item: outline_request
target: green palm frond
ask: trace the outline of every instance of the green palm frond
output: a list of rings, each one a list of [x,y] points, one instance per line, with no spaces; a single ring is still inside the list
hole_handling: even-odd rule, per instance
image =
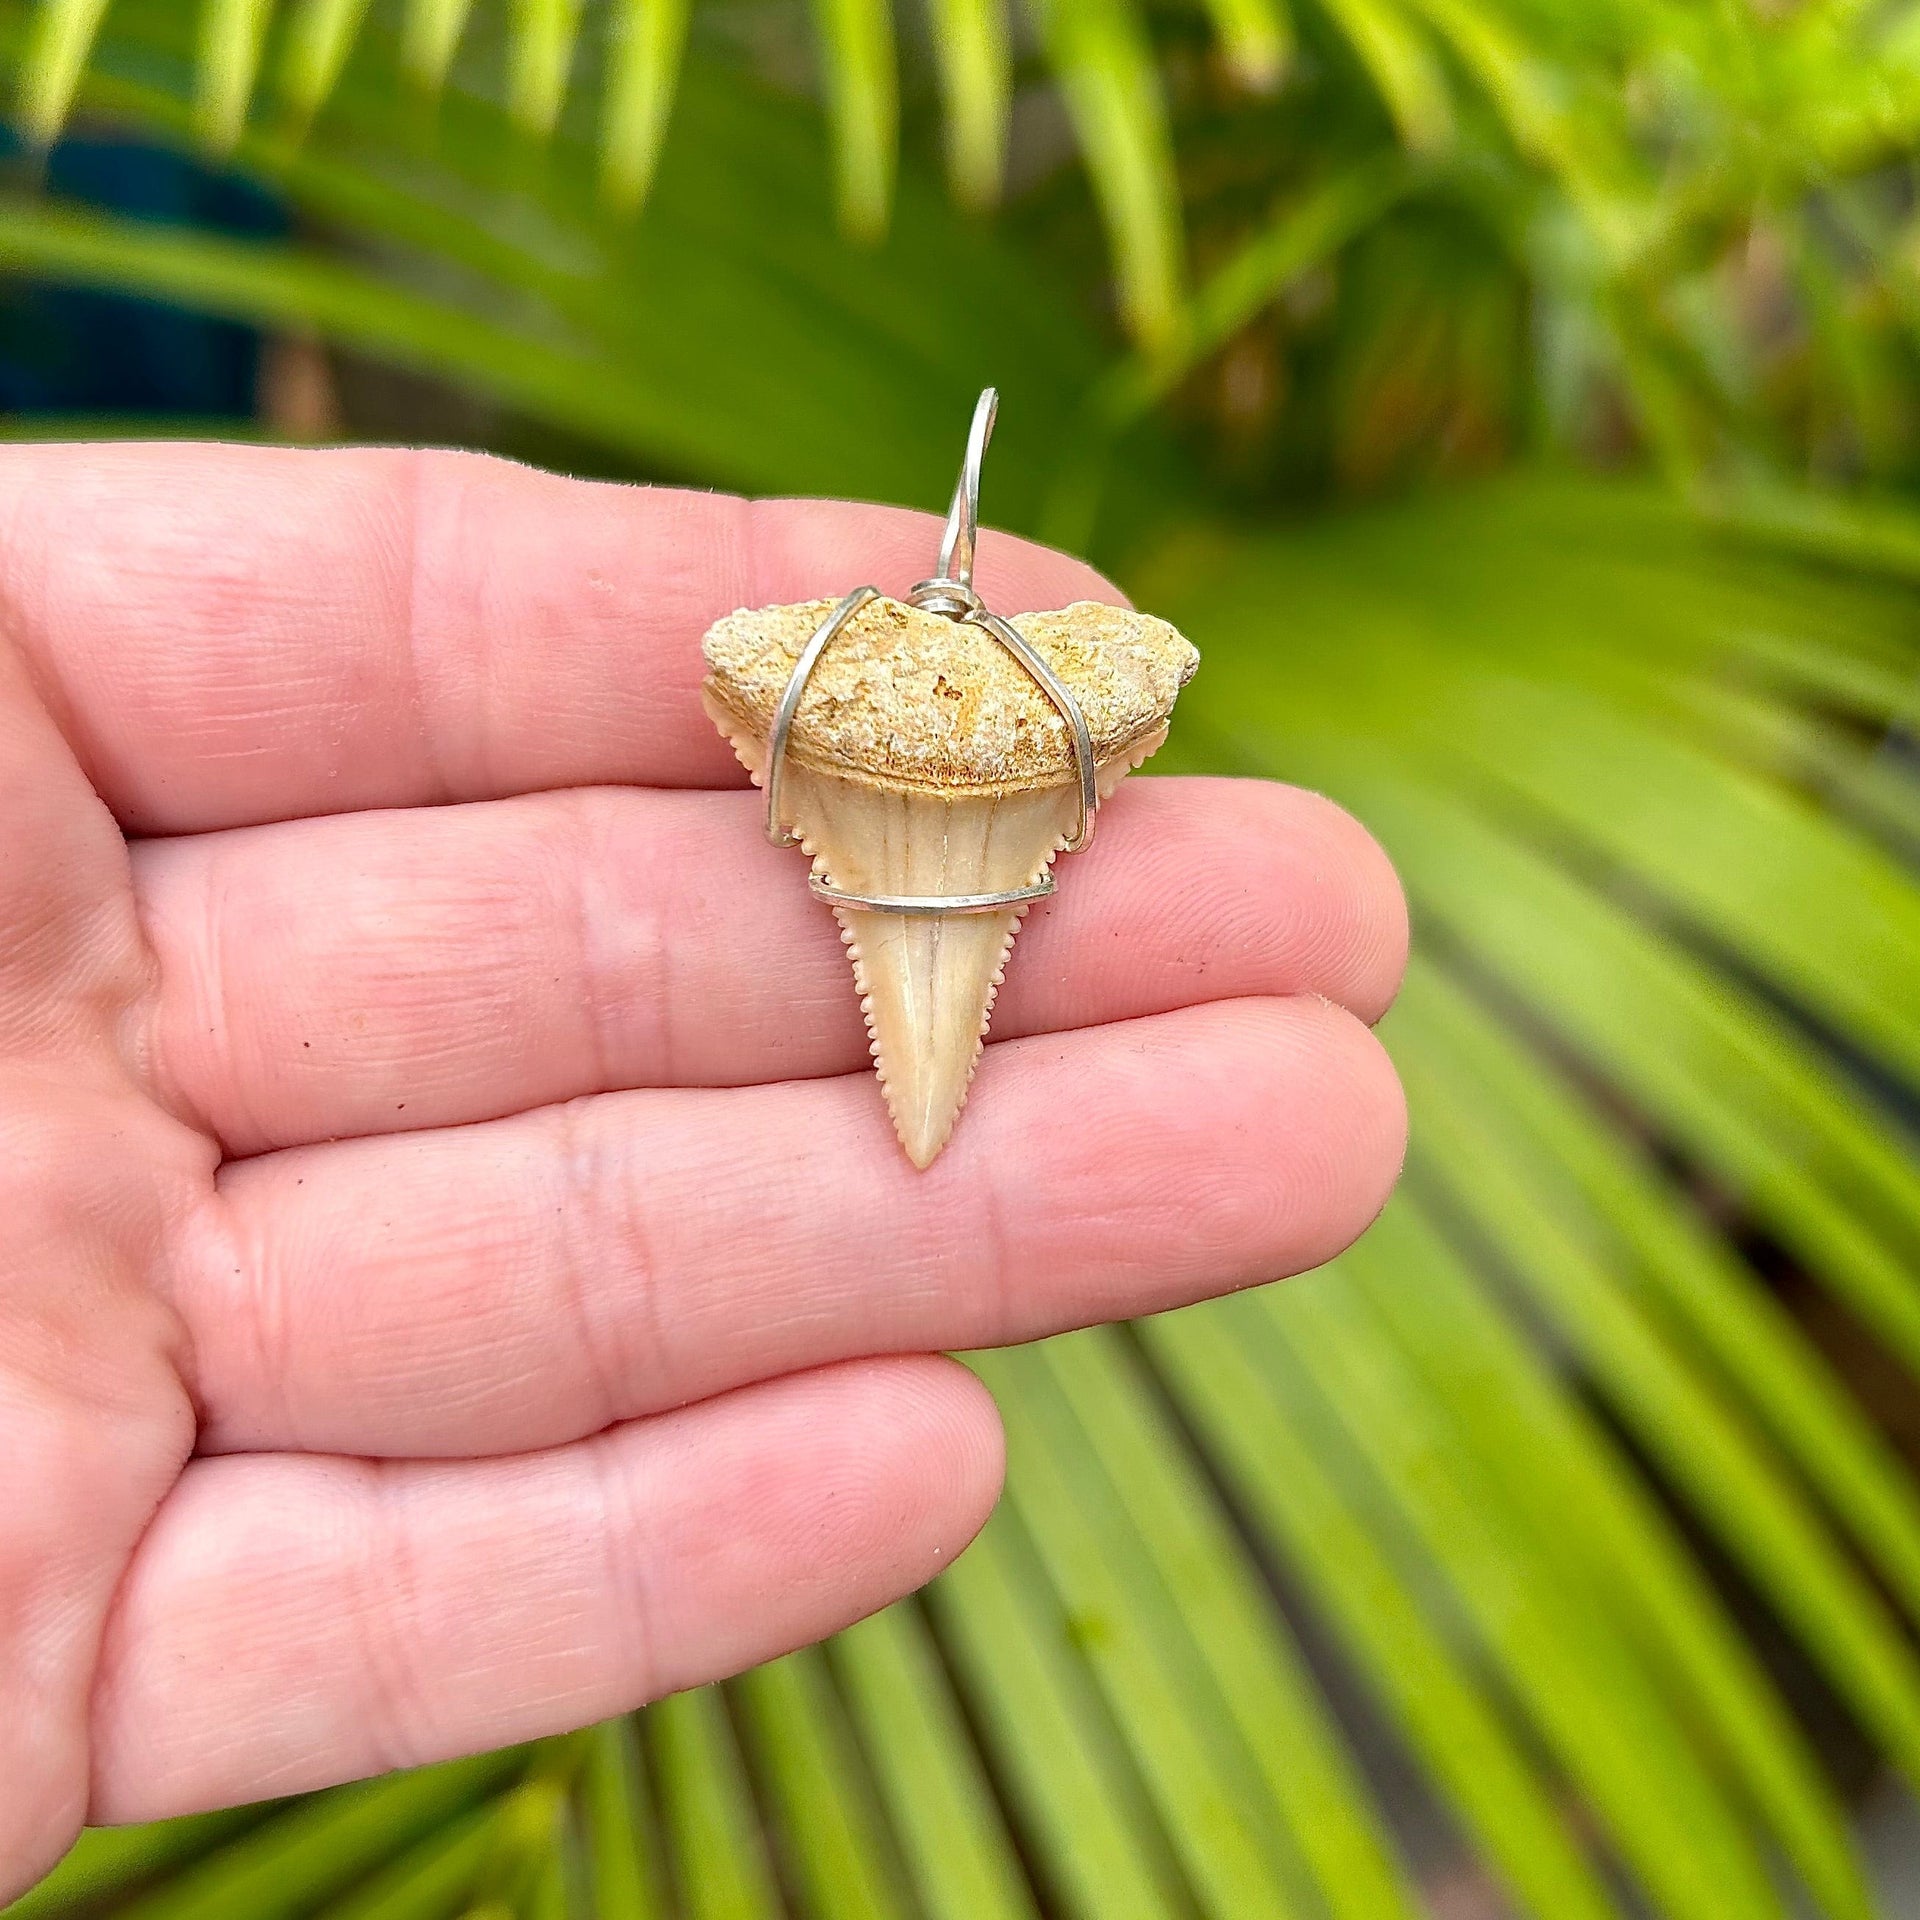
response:
[[[907,50],[911,105],[938,94],[950,188],[964,206],[989,206],[1003,191],[1015,73],[1030,63],[1056,87],[1108,234],[1117,314],[1142,350],[1161,358],[1217,331],[1220,305],[1194,307],[1190,241],[1260,253],[1260,234],[1391,158],[1418,163],[1424,193],[1480,222],[1515,282],[1535,286],[1561,362],[1559,396],[1538,424],[1559,435],[1590,432],[1596,395],[1627,407],[1639,433],[1680,474],[1766,453],[1783,431],[1811,455],[1911,467],[1919,428],[1890,402],[1913,352],[1917,300],[1894,168],[1920,128],[1920,59],[1868,9],[1717,9],[1616,0],[1574,11],[1500,0],[1162,0],[1037,0],[1015,18],[1007,0],[930,0],[931,57]],[[430,96],[455,74],[511,107],[524,171],[564,118],[595,133],[607,206],[632,215],[650,193],[692,32],[729,33],[681,0],[479,0],[395,0],[398,22],[360,0],[198,0],[194,131],[217,153],[256,135],[295,139],[334,104],[351,63],[392,66],[386,30],[400,27],[399,66]],[[813,0],[809,6],[838,216],[845,231],[876,242],[892,219],[903,61],[893,0]],[[100,40],[107,0],[19,0],[32,14],[15,57],[21,127],[45,145],[81,100],[88,67],[113,62]],[[1222,198],[1178,168],[1181,137],[1256,139],[1269,211],[1250,210],[1238,183]],[[1169,87],[1164,53],[1199,33],[1223,82]],[[1343,130],[1330,154],[1285,132],[1332,116]],[[1381,205],[1343,243],[1392,220]],[[1812,365],[1799,350],[1799,328],[1821,342]]]
[[[960,204],[979,211],[998,202],[1003,186],[1012,85],[1011,29],[1003,0],[932,0],[929,8],[946,125],[947,176]]]
[[[401,54],[402,69],[425,96],[435,96],[443,86],[467,24],[471,0],[408,0]]]
[[[666,131],[690,16],[688,0],[621,0],[610,50],[601,144],[603,187],[616,210],[629,211],[639,206],[649,192]]]
[[[305,127],[333,93],[367,9],[367,0],[294,0],[285,32],[279,76],[280,90],[297,127]]]
[[[42,7],[35,14],[32,36],[21,64],[19,115],[25,135],[39,145],[49,145],[64,126],[106,10],[107,0],[64,0],[64,4]]]
[[[209,0],[202,13],[198,71],[197,131],[208,146],[221,151],[233,147],[246,120],[274,10],[270,0]],[[29,94],[42,90],[29,86]]]

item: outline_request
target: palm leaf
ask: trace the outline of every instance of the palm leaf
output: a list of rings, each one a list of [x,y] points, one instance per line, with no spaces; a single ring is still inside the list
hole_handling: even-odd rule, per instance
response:
[[[247,117],[273,11],[272,0],[204,0],[198,74],[197,126],[202,141],[222,153],[235,144]]]
[[[1276,87],[1293,54],[1294,34],[1291,17],[1281,0],[1211,0],[1207,9],[1226,61],[1242,85],[1266,92]]]
[[[1394,0],[1321,0],[1384,102],[1407,149],[1427,155],[1442,150],[1453,137],[1454,115],[1449,84],[1429,38]]]
[[[1009,1415],[1009,1500],[1067,1613],[1075,1639],[1141,1772],[1148,1795],[1187,1879],[1210,1911],[1309,1912],[1297,1864],[1288,1857],[1286,1824],[1253,1820],[1252,1809],[1272,1806],[1272,1795],[1252,1791],[1256,1775],[1222,1696],[1210,1682],[1195,1634],[1148,1557],[1150,1545],[1133,1526],[1039,1352],[992,1356],[984,1374]]]
[[[1004,1512],[929,1595],[933,1617],[974,1708],[986,1751],[1009,1786],[1008,1822],[1028,1836],[1042,1893],[1051,1890],[1068,1911],[1118,1915],[1124,1920],[1162,1920],[1188,1911],[1174,1863],[1145,1793],[1081,1656],[1078,1641],[1017,1519]]]
[[[1352,1456],[1325,1427],[1325,1403],[1271,1351],[1264,1366],[1250,1354],[1229,1312],[1174,1316],[1151,1328],[1152,1351],[1190,1415],[1203,1445],[1272,1547],[1306,1582],[1314,1604],[1523,1912],[1602,1917],[1615,1912],[1601,1879],[1584,1856],[1550,1782],[1543,1780],[1504,1711],[1456,1647],[1450,1619],[1430,1617],[1427,1593],[1400,1562],[1399,1541],[1381,1537],[1366,1487],[1357,1480]]]
[[[644,1787],[636,1730],[631,1722],[617,1720],[595,1729],[583,1780],[582,1802],[587,1832],[588,1906],[602,1920],[656,1920],[665,1911],[664,1892],[657,1877],[662,1848]]]
[[[63,0],[39,8],[22,64],[19,116],[26,136],[39,145],[50,145],[64,124],[106,9],[106,0]]]
[[[823,57],[829,113],[833,131],[837,196],[842,219],[849,232],[873,241],[883,235],[890,211],[898,114],[891,16],[883,0],[812,0]]]
[[[1132,0],[1037,0],[1042,39],[1091,172],[1115,260],[1121,311],[1131,330],[1150,347],[1163,343],[1173,330],[1184,293],[1179,233],[1178,191],[1160,77]]]
[[[1649,1499],[1646,1487],[1581,1404],[1560,1391],[1553,1366],[1526,1343],[1477,1275],[1409,1201],[1391,1217],[1407,1262],[1421,1276],[1419,1287],[1401,1287],[1391,1231],[1347,1263],[1358,1290],[1380,1318],[1371,1336],[1393,1343],[1423,1372],[1433,1405],[1445,1412],[1491,1506],[1505,1501],[1538,1550],[1559,1552],[1575,1578],[1592,1584],[1677,1691],[1684,1708],[1766,1816],[1810,1887],[1836,1914],[1864,1911],[1865,1903],[1841,1813],[1800,1731],[1785,1712],[1752,1651],[1730,1627],[1709,1585]],[[1434,977],[1422,968],[1414,992]]]
[[[660,1798],[661,1832],[671,1861],[679,1911],[696,1920],[759,1920],[779,1914],[781,1905],[738,1747],[717,1694],[706,1690],[663,1702],[646,1720]]]
[[[946,115],[947,172],[952,192],[961,204],[976,209],[990,207],[999,197],[1003,176],[1012,79],[1008,25],[1002,0],[931,0],[935,53]]]
[[[1029,1920],[1036,1910],[981,1760],[968,1734],[959,1702],[941,1672],[939,1650],[917,1609],[896,1606],[842,1635],[833,1648],[850,1710],[875,1770],[877,1787],[910,1868],[921,1908],[939,1920]]]
[[[822,1655],[816,1649],[790,1655],[743,1676],[734,1689],[767,1806],[772,1811],[774,1839],[801,1912],[820,1920],[843,1914],[851,1920],[894,1920],[908,1911],[872,1786]]]
[[[1241,1541],[1223,1524],[1209,1487],[1181,1446],[1150,1373],[1131,1359],[1124,1344],[1093,1338],[1052,1343],[1045,1353],[1062,1395],[1075,1417],[1080,1448],[1097,1445],[1106,1480],[1144,1559],[1136,1589],[1176,1596],[1179,1618],[1258,1776],[1260,1796],[1285,1810],[1293,1869],[1315,1886],[1309,1910],[1381,1920],[1411,1911],[1403,1869],[1301,1657]]]
[[[305,127],[333,92],[366,12],[368,0],[295,0],[289,18],[280,76],[281,91],[298,125]]]
[[[1342,141],[1341,162],[1375,164],[1402,150],[1436,161],[1540,295],[1562,340],[1581,342],[1571,387],[1607,382],[1674,467],[1696,471],[1727,438],[1759,445],[1770,431],[1759,340],[1736,283],[1738,234],[1760,221],[1791,247],[1791,289],[1838,380],[1830,399],[1871,461],[1888,467],[1911,454],[1888,405],[1905,364],[1900,336],[1920,307],[1874,176],[1920,113],[1901,41],[1873,34],[1861,12],[1805,20],[1607,0],[1579,21],[1514,0],[1323,0],[1307,25],[1334,57],[1293,62],[1295,23],[1283,0],[1202,0],[1225,67],[1243,87],[1267,91],[1286,79],[1312,109],[1369,129],[1361,151]],[[1070,121],[1109,236],[1118,314],[1139,343],[1157,355],[1184,335],[1188,294],[1180,187],[1152,21],[1134,0],[1033,0],[1040,55]],[[689,0],[484,0],[474,72],[487,78],[534,141],[552,136],[570,96],[590,96],[605,194],[629,212],[649,193],[688,43]],[[810,0],[838,213],[845,231],[876,242],[888,225],[899,114],[899,38],[891,0]],[[990,204],[1002,183],[1013,69],[1002,0],[932,0],[934,69],[945,108],[949,182],[965,205]],[[195,62],[200,137],[224,151],[247,130],[274,10],[270,0],[205,0]],[[51,142],[73,108],[105,15],[104,0],[31,0],[34,24],[18,53],[22,127],[36,143]],[[286,27],[280,82],[296,133],[334,102],[364,25],[367,0],[294,0]],[[472,0],[406,0],[400,66],[429,93],[443,87],[468,28]],[[1830,102],[1853,96],[1881,101],[1877,116],[1846,117]],[[1674,142],[1665,129],[1697,120],[1713,137]],[[1727,271],[1717,289],[1702,272],[1716,248]],[[1253,246],[1261,220],[1240,214],[1238,240]],[[1298,188],[1297,169],[1278,164],[1274,190]]]
[[[602,139],[603,183],[612,203],[622,211],[633,211],[647,196],[663,143],[690,16],[688,0],[620,0],[611,54]]]
[[[515,121],[522,131],[540,139],[552,134],[566,94],[581,14],[581,0],[516,0],[510,12],[509,71],[509,103]]]
[[[401,56],[402,68],[417,86],[429,94],[436,93],[445,81],[468,21],[472,0],[408,0]]]

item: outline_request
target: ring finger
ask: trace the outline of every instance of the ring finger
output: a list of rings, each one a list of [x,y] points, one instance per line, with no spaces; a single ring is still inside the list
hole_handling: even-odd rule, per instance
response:
[[[231,1165],[182,1265],[176,1299],[193,1339],[205,1450],[295,1448],[395,1455],[463,1455],[547,1446],[749,1381],[838,1358],[995,1344],[1173,1305],[1317,1264],[1358,1234],[1382,1201],[1398,1169],[1405,1120],[1391,1066],[1363,1024],[1317,997],[1223,1002],[1099,1028],[1008,1042],[993,1049],[955,1143],[924,1175],[909,1168],[866,1074],[761,1087],[612,1094],[476,1126],[299,1149]]]

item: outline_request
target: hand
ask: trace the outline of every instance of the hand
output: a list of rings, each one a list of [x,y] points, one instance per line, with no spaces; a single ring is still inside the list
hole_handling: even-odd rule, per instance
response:
[[[51,1866],[78,1830],[292,1791],[583,1724],[819,1638],[930,1578],[982,1524],[1002,1471],[995,1411],[967,1372],[934,1354],[1172,1306],[1321,1262],[1365,1226],[1397,1172],[1405,1123],[1392,1071],[1370,1033],[1403,964],[1404,909],[1384,856],[1329,803],[1271,784],[1141,779],[1125,785],[1018,944],[980,1080],[951,1148],[923,1175],[899,1152],[873,1080],[842,945],[697,702],[700,632],[722,610],[915,580],[938,539],[925,516],[826,502],[766,502],[578,484],[463,455],[67,447],[0,454],[0,1474],[0,1898]],[[1010,611],[1112,592],[1071,560],[988,535],[981,588]]]

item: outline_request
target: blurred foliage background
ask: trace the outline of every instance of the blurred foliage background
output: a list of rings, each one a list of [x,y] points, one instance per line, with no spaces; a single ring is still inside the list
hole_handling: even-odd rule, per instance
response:
[[[1920,771],[1912,725],[1920,647],[1920,7],[1909,0],[1018,0],[126,0],[3,0],[17,142],[0,166],[0,349],[10,432],[176,431],[197,408],[230,433],[463,440],[602,474],[943,504],[974,393],[1003,391],[987,517],[1081,547],[1204,649],[1167,761],[1307,781],[1350,804],[1396,853],[1415,907],[1417,959],[1386,1032],[1414,1101],[1404,1192],[1359,1248],[1313,1278],[1145,1324],[979,1358],[1011,1433],[1010,1493],[981,1542],[932,1589],[821,1648],[585,1734],[284,1804],[87,1839],[11,1916],[776,1920],[1356,1920],[1920,1914],[1920,1157]]]

